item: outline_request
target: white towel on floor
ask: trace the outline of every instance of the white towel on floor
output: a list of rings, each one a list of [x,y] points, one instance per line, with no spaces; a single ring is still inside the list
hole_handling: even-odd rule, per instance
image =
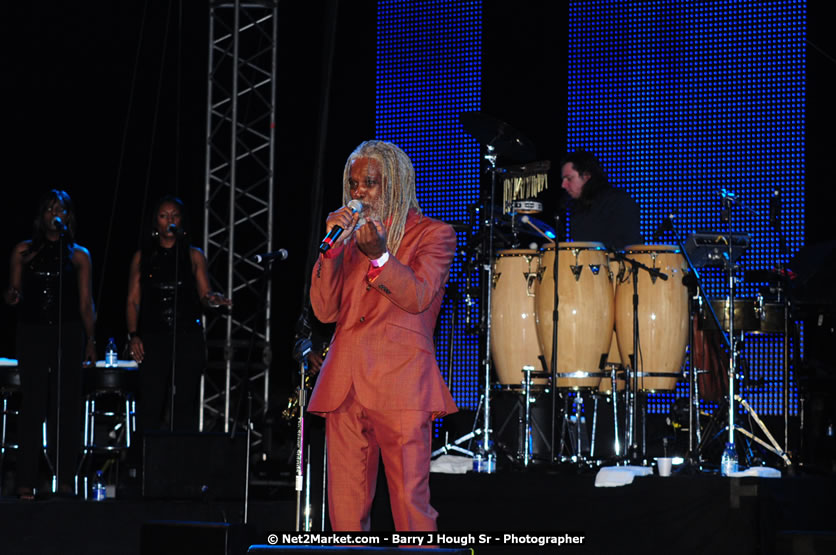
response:
[[[616,466],[614,467],[602,467],[598,472],[596,476],[595,483],[595,487],[616,487],[631,484],[636,476],[646,476],[654,474],[652,468],[639,466]]]
[[[431,461],[431,472],[439,473],[458,474],[463,474],[473,469],[473,459],[465,456],[447,455],[442,455]]]

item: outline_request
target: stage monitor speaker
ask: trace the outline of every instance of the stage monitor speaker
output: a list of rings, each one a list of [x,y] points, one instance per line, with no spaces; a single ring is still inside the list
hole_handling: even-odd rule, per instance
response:
[[[199,553],[203,555],[244,555],[249,544],[245,525],[216,522],[181,521],[149,521],[142,524],[140,538],[140,555],[182,555],[186,553]]]
[[[142,495],[148,498],[215,500],[239,500],[244,498],[247,448],[245,434],[237,434],[232,438],[227,434],[219,433],[146,432],[143,441]]]

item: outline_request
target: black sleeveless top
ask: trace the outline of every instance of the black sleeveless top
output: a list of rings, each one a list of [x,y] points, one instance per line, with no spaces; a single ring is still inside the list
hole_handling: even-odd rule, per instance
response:
[[[190,258],[190,250],[188,246],[165,248],[159,247],[141,252],[141,282],[140,333],[171,333],[176,327],[179,332],[197,331],[201,329],[202,308],[199,298]],[[176,259],[179,251],[179,261]]]
[[[19,307],[19,321],[26,324],[47,325],[56,325],[59,320],[59,296],[61,303],[61,322],[80,322],[78,283],[76,270],[72,262],[73,247],[63,243],[63,252],[61,251],[62,241],[44,241],[37,249],[34,257],[23,265],[21,291],[22,297]],[[60,295],[59,284],[64,289]]]

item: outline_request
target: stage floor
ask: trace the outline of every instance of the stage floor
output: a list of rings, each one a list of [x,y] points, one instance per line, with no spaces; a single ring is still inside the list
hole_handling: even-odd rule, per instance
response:
[[[583,535],[583,544],[552,548],[527,545],[507,546],[473,545],[474,553],[537,553],[556,552],[595,553],[836,553],[836,479],[829,475],[788,476],[778,479],[752,478],[727,479],[710,473],[676,474],[668,479],[655,476],[636,478],[632,484],[613,488],[595,488],[595,473],[568,466],[502,472],[495,474],[433,474],[431,478],[433,504],[439,512],[439,530],[465,534],[519,532]],[[79,554],[142,554],[143,527],[154,521],[191,521],[191,532],[201,534],[211,543],[218,534],[219,523],[226,523],[230,546],[225,549],[219,542],[220,553],[242,553],[248,544],[265,544],[268,532],[294,531],[296,514],[295,491],[282,486],[255,490],[247,507],[248,526],[241,526],[244,508],[243,501],[205,501],[114,499],[98,502],[67,499],[24,501],[6,497],[0,501],[0,554],[44,553]],[[382,531],[393,530],[385,505],[385,491],[374,507],[373,528]],[[191,548],[176,553],[195,553]]]

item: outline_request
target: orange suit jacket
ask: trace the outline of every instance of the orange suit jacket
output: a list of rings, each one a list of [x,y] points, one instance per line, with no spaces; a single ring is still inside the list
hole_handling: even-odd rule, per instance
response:
[[[457,408],[436,362],[433,334],[451,264],[455,253],[456,238],[454,230],[443,222],[409,211],[404,236],[397,254],[393,254],[375,277],[369,278],[370,261],[359,249],[352,237],[329,253],[329,257],[320,256],[313,270],[310,294],[313,311],[321,322],[336,322],[336,329],[307,409],[318,414],[332,412],[340,406],[353,384],[357,399],[363,406],[375,410],[421,410],[433,412],[435,417],[455,412]]]

